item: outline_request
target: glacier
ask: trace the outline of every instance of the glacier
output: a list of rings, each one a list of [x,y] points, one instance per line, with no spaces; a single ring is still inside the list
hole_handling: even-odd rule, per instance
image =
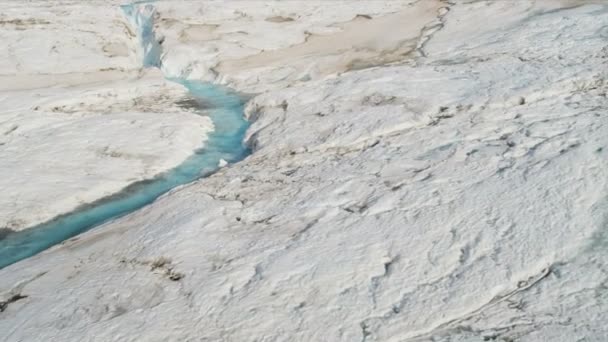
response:
[[[105,124],[116,115],[134,117],[134,108],[155,119],[162,112],[177,131],[201,125],[184,139],[197,141],[170,148],[173,137],[154,147],[159,156],[182,155],[145,176],[154,176],[171,169],[212,143],[217,124],[183,107],[192,100],[183,87],[162,78],[178,79],[196,92],[232,88],[249,126],[236,114],[225,129],[242,133],[243,154],[211,175],[175,188],[142,208],[69,239],[45,251],[0,269],[0,329],[3,340],[136,341],[605,341],[608,299],[606,236],[607,188],[606,76],[608,7],[601,1],[285,1],[154,2],[154,36],[162,48],[158,70],[140,70],[143,51],[117,1],[82,3],[49,0],[27,4],[9,0],[2,30],[8,47],[3,56],[1,97],[6,104],[0,154],[4,166],[8,148],[42,120],[66,120],[64,114]],[[72,198],[76,189],[66,192],[44,177],[28,177],[29,187],[4,186],[2,201],[19,204],[0,211],[1,218],[30,202],[24,201],[37,185],[41,203],[53,203],[43,193]],[[63,64],[52,53],[45,64],[37,65],[21,43],[47,39],[47,26],[73,36],[55,45]],[[99,133],[139,146],[155,136],[133,126],[116,125],[78,140],[84,157]],[[42,168],[28,148],[12,159],[25,178]],[[53,152],[68,135],[54,124],[59,133],[46,139],[58,145],[41,144],[46,154]],[[89,168],[73,161],[71,183],[88,185],[79,175]],[[126,91],[93,102],[111,83]],[[45,165],[48,172],[65,167],[65,157]],[[74,78],[73,66],[83,69],[93,83]],[[203,100],[200,110],[210,114],[216,106]],[[67,20],[61,14],[77,8],[80,14]],[[26,115],[37,104],[43,117]],[[52,49],[52,44],[30,45],[29,49]],[[90,23],[92,12],[107,14]],[[218,140],[233,148],[237,139]],[[102,167],[117,158],[104,157]]]

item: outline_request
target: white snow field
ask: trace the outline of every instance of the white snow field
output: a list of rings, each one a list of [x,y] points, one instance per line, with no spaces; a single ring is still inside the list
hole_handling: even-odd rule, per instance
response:
[[[525,341],[608,341],[608,121],[607,117],[608,5],[601,1],[393,1],[389,0],[227,1],[156,1],[155,33],[162,47],[162,75],[215,82],[252,95],[245,112],[251,123],[246,140],[254,152],[242,161],[167,194],[146,207],[0,270],[0,341]],[[43,204],[47,217],[68,207],[48,209],[59,198],[84,197],[97,183],[106,189],[154,174],[186,158],[212,128],[208,120],[178,108],[185,93],[152,69],[139,79],[137,42],[119,27],[125,21],[117,2],[2,1],[2,40],[10,47],[2,62],[2,121],[18,121],[19,129],[3,122],[0,151],[2,218],[15,215],[33,199]],[[54,63],[39,44],[23,41],[46,41],[49,31],[35,26],[53,25],[56,39],[92,29],[99,41],[88,40],[82,45],[63,41]],[[113,141],[133,155],[153,154],[154,162],[115,161],[96,150]],[[105,57],[99,42],[124,39],[130,58]],[[100,77],[72,77],[65,64]],[[163,124],[177,133],[165,141],[156,135]],[[17,17],[27,23],[48,21],[22,30],[13,24]],[[99,69],[114,62],[123,69],[111,75]],[[126,99],[146,96],[144,109]],[[19,219],[35,223],[36,217],[25,215]],[[120,124],[132,117],[139,125]]]

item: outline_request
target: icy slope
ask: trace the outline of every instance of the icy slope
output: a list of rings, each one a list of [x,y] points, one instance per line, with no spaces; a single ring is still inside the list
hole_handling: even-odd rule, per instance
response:
[[[40,255],[0,270],[0,287],[7,304],[0,321],[5,340],[150,341],[607,341],[606,196],[608,130],[606,126],[606,29],[608,9],[603,5],[551,2],[464,1],[438,4],[442,23],[416,43],[418,53],[404,57],[403,63],[301,80],[278,80],[291,86],[262,93],[248,104],[248,114],[254,121],[248,136],[255,149],[253,156],[210,177],[174,191],[148,207]],[[263,81],[282,74],[279,66],[261,72],[251,68],[251,83],[243,88],[282,88]],[[240,71],[217,78],[240,80]],[[206,11],[196,14],[204,21]]]

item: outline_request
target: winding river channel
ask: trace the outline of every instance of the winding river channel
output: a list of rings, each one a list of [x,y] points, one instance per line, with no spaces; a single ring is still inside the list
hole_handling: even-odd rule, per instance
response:
[[[214,125],[214,131],[210,133],[204,146],[180,165],[154,179],[136,183],[119,193],[83,207],[71,213],[65,214],[45,223],[17,232],[10,233],[0,241],[0,269],[18,261],[29,257],[90,229],[139,209],[151,203],[163,194],[176,187],[209,175],[218,169],[221,161],[232,163],[240,161],[251,152],[243,142],[244,136],[249,124],[244,118],[244,99],[233,91],[216,85],[182,79],[170,79],[187,87],[192,96],[204,103],[206,108],[198,110],[198,114],[209,116]],[[123,7],[123,11],[131,23],[139,29],[138,35],[143,48],[143,64],[147,67],[156,67],[160,55],[151,30],[153,17],[153,6],[147,5],[132,4]]]

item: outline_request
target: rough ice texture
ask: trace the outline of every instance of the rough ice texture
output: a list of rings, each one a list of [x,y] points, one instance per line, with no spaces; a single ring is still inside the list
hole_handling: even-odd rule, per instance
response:
[[[608,7],[577,2],[475,1],[437,2],[429,0],[410,4],[394,1],[362,1],[350,18],[363,24],[401,12],[421,19],[406,30],[419,32],[413,51],[391,65],[372,63],[358,70],[341,70],[296,79],[281,66],[299,65],[302,40],[285,38],[300,18],[312,18],[321,8],[295,1],[280,2],[284,10],[254,2],[239,13],[241,20],[215,14],[212,10],[232,12],[233,1],[217,5],[159,2],[159,15],[187,28],[193,20],[235,26],[253,39],[263,20],[276,26],[263,33],[265,48],[252,43],[251,49],[275,49],[288,59],[258,70],[256,63],[216,70],[213,79],[227,82],[239,90],[268,90],[249,101],[247,114],[254,122],[247,136],[255,151],[251,157],[212,176],[172,192],[146,208],[0,271],[0,286],[6,303],[0,321],[5,340],[292,341],[602,341],[608,340],[606,197],[608,131],[605,126]],[[200,46],[181,59],[185,64],[170,63],[189,42],[176,44],[166,30],[164,69],[185,71],[194,59],[228,61],[229,36],[217,36],[217,49],[206,54]],[[323,5],[324,21],[314,28],[324,35],[341,34],[348,7]],[[249,51],[236,57],[258,62],[263,52]],[[321,45],[319,55],[331,57],[331,47]],[[435,18],[423,20],[434,5]],[[375,60],[374,53],[363,57],[364,62]]]

